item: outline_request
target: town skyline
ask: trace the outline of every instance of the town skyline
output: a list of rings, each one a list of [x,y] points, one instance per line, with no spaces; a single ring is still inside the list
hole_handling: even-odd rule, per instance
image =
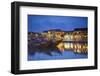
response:
[[[66,30],[56,29],[52,29],[44,30],[40,32],[29,31],[35,33],[40,33],[50,31],[54,31],[52,30],[56,31],[54,30],[59,31],[68,32],[72,32],[73,31],[74,32],[76,30],[81,30],[79,31],[83,30],[87,31],[89,29],[87,28],[76,28],[72,30]]]

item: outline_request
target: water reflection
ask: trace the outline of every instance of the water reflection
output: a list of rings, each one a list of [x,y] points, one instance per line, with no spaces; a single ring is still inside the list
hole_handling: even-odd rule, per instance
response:
[[[64,42],[64,41],[53,43],[48,43],[50,42],[46,43],[45,42],[43,43],[37,43],[30,41],[28,45],[28,53],[34,55],[37,53],[43,53],[50,56],[53,56],[52,52],[53,53],[54,52],[59,54],[62,55],[64,51],[72,51],[73,53],[82,54],[87,54],[88,53],[87,42]]]
[[[88,53],[87,55],[88,51],[88,47],[87,42],[70,42],[66,41],[68,42],[64,41],[56,42],[51,43],[53,42],[49,42],[45,41],[47,42],[43,42],[39,43],[41,42],[36,42],[33,40],[31,41],[29,41],[28,44],[28,59],[29,61],[34,60],[49,60],[64,59],[77,59],[82,58],[80,59],[84,58],[88,58]]]
[[[74,53],[87,53],[88,52],[87,43],[88,42],[62,42],[58,44],[57,47],[61,52],[62,50],[62,52],[66,50],[66,51],[73,50]]]

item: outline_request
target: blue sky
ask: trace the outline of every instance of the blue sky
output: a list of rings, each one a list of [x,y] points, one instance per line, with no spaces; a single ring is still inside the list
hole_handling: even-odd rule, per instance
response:
[[[88,24],[88,17],[84,17],[70,16],[57,16],[43,15],[28,15],[28,32],[41,32],[52,29],[60,29],[66,31],[71,31],[76,28],[87,28]]]

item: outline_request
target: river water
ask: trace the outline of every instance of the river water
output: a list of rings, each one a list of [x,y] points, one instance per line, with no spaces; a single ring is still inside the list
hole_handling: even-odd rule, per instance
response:
[[[86,47],[84,51],[84,46],[87,47],[87,44],[86,46],[87,43],[75,43],[63,42],[59,44],[59,46],[58,44],[56,48],[50,48],[52,47],[48,48],[40,48],[42,49],[38,48],[28,49],[28,61],[39,60],[50,60],[65,59],[81,59],[88,58],[88,53],[86,53],[87,51]],[[85,52],[85,53],[82,52],[86,51]]]

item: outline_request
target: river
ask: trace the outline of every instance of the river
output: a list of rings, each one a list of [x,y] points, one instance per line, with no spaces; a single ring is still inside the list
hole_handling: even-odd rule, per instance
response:
[[[28,49],[28,61],[39,60],[50,60],[65,59],[81,59],[88,58],[88,55],[87,50],[88,52],[87,47],[87,43],[75,43],[65,42],[61,42],[60,44],[59,42],[59,46],[58,44],[56,48],[52,47],[54,48],[49,47],[51,48],[40,48],[42,49],[38,48]]]

